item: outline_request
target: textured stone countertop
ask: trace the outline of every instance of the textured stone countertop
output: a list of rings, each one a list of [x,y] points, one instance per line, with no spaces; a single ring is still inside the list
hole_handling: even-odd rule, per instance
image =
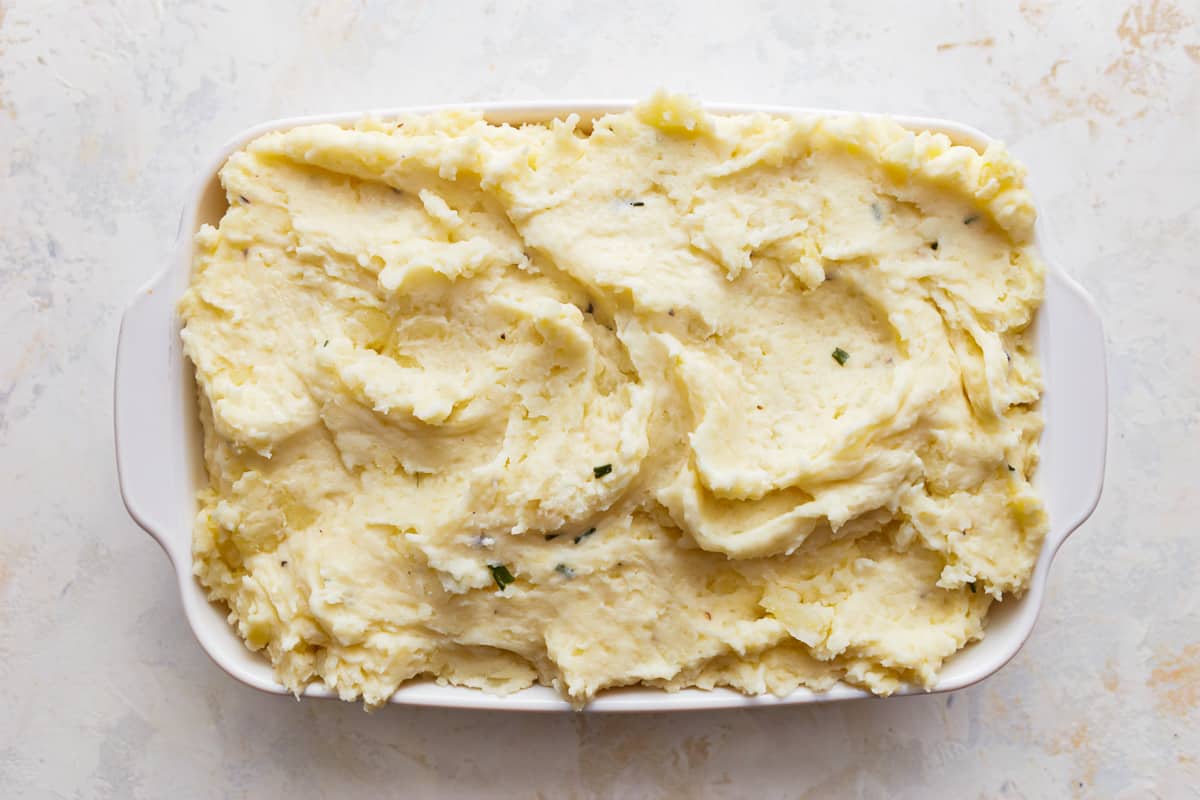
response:
[[[0,793],[7,797],[755,797],[1193,797],[1200,785],[1200,491],[1200,3],[1195,0],[966,2],[696,3],[470,2],[225,2],[0,0],[0,507]],[[222,141],[249,125],[276,116],[455,101],[642,97],[660,85],[705,99],[887,111],[957,118],[1003,138],[1029,167],[1051,229],[1044,249],[1093,294],[1104,315],[1109,349],[1111,420],[1107,487],[1098,510],[1057,555],[1040,622],[1011,665],[981,685],[953,694],[822,706],[656,716],[514,715],[393,707],[368,715],[355,705],[267,696],[234,682],[208,660],[187,629],[170,566],[158,546],[129,519],[118,495],[113,454],[112,383],[118,317],[136,289],[164,265],[192,176]]]

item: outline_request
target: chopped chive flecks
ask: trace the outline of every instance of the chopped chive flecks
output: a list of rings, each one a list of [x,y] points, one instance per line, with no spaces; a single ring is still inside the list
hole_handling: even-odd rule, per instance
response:
[[[504,564],[489,564],[489,568],[491,572],[492,576],[500,591],[504,591],[507,586],[515,581],[515,578]]]
[[[963,219],[963,225],[970,225],[979,220],[981,216],[978,214],[971,214]]]
[[[568,579],[575,577],[575,571],[570,567],[562,563],[560,563],[555,566],[555,571],[561,574]]]
[[[836,347],[832,353],[832,358],[839,363],[839,365],[844,366],[850,358],[850,354],[846,351],[839,347]]]
[[[322,345],[322,347],[327,347],[328,343],[329,345],[329,340],[327,339],[325,339]]]
[[[594,477],[597,479],[601,478],[611,473],[613,468],[611,464],[604,464],[606,465],[597,466],[593,468]]]
[[[582,533],[574,538],[574,544],[578,545],[586,538],[592,535],[596,532],[596,528],[592,527]]]
[[[629,206],[636,207],[641,207],[645,206],[644,201],[631,201]]]
[[[544,541],[551,541],[559,537],[562,533],[553,533],[551,534],[544,534]]]
[[[1012,472],[1016,471],[1014,467],[1010,464],[1008,464],[1007,467],[1008,471]]]
[[[968,586],[972,594],[976,594],[977,592],[976,582],[972,581]]]

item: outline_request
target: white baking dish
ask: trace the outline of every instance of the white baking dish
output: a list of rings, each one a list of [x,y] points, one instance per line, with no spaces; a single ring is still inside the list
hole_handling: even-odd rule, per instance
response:
[[[227,206],[216,174],[230,154],[264,132],[318,122],[348,123],[363,113],[279,120],[255,127],[234,138],[205,166],[182,214],[173,260],[134,297],[121,322],[115,376],[115,439],[121,494],[132,518],[164,547],[174,566],[188,622],[204,650],[230,675],[253,687],[283,695],[288,691],[276,681],[267,659],[247,649],[225,619],[225,609],[209,603],[191,571],[191,538],[196,492],[205,482],[192,367],[182,354],[176,305],[189,280],[194,234],[202,223],[217,223]],[[947,662],[933,691],[948,691],[968,686],[995,672],[1013,657],[1030,633],[1040,607],[1052,558],[1067,536],[1088,518],[1098,502],[1102,486],[1106,445],[1107,402],[1103,335],[1098,314],[1089,296],[1049,259],[1045,302],[1037,320],[1037,346],[1046,377],[1043,407],[1046,424],[1035,483],[1045,500],[1051,525],[1027,593],[993,607],[987,621],[987,638],[964,649]],[[655,711],[794,704],[861,698],[868,693],[840,684],[824,694],[800,690],[786,697],[747,697],[731,690],[665,692],[645,687],[602,692],[588,707],[597,711]],[[549,688],[536,686],[504,698],[424,680],[407,683],[394,694],[391,702],[415,705],[532,711],[567,710],[571,707]],[[538,122],[575,113],[585,120],[631,107],[630,102],[477,104],[493,122]],[[959,143],[985,147],[990,138],[976,129],[939,119],[897,117],[906,127],[942,131]],[[846,112],[754,106],[709,105],[715,113],[837,114]],[[438,108],[405,108],[370,112],[379,117],[434,111]],[[304,694],[311,696],[332,696],[323,686],[313,685]],[[922,693],[916,686],[901,693]]]

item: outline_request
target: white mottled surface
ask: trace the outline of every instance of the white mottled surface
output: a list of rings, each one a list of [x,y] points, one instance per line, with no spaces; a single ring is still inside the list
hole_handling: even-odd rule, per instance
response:
[[[154,0],[83,3],[0,0],[0,508],[0,793],[7,797],[440,796],[919,797],[1189,797],[1200,787],[1200,493],[1200,122],[1200,1],[894,3],[886,0],[816,3],[593,3],[177,2]],[[1112,417],[1107,491],[1095,516],[1058,554],[1043,615],[1030,642],[1009,667],[983,684],[956,694],[818,707],[653,717],[529,716],[392,708],[367,716],[356,706],[264,696],[233,682],[207,660],[187,630],[165,556],[127,517],[117,494],[110,401],[116,330],[123,305],[166,258],[187,188],[202,160],[238,129],[271,117],[335,110],[473,100],[643,96],[661,84],[709,99],[909,112],[962,119],[1006,139],[1029,165],[1052,226],[1048,250],[1094,294],[1104,314],[1109,341]]]

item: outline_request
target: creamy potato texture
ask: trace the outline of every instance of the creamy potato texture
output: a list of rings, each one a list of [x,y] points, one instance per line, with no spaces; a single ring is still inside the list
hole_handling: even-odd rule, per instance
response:
[[[1037,463],[1040,381],[1029,327],[1043,292],[1043,270],[1030,243],[1034,214],[1020,168],[998,144],[981,151],[880,119],[709,115],[689,100],[660,94],[627,114],[508,127],[464,111],[265,134],[231,157],[219,174],[230,204],[218,227],[199,231],[193,281],[181,304],[185,350],[195,365],[208,478],[195,526],[194,571],[251,648],[264,651],[293,691],[315,680],[374,706],[416,676],[500,693],[546,683],[581,705],[603,688],[640,683],[666,688],[730,686],[751,694],[828,687],[840,679],[885,695],[906,681],[930,686],[945,658],[982,635],[989,604],[1025,587],[1047,524],[1030,479]]]

